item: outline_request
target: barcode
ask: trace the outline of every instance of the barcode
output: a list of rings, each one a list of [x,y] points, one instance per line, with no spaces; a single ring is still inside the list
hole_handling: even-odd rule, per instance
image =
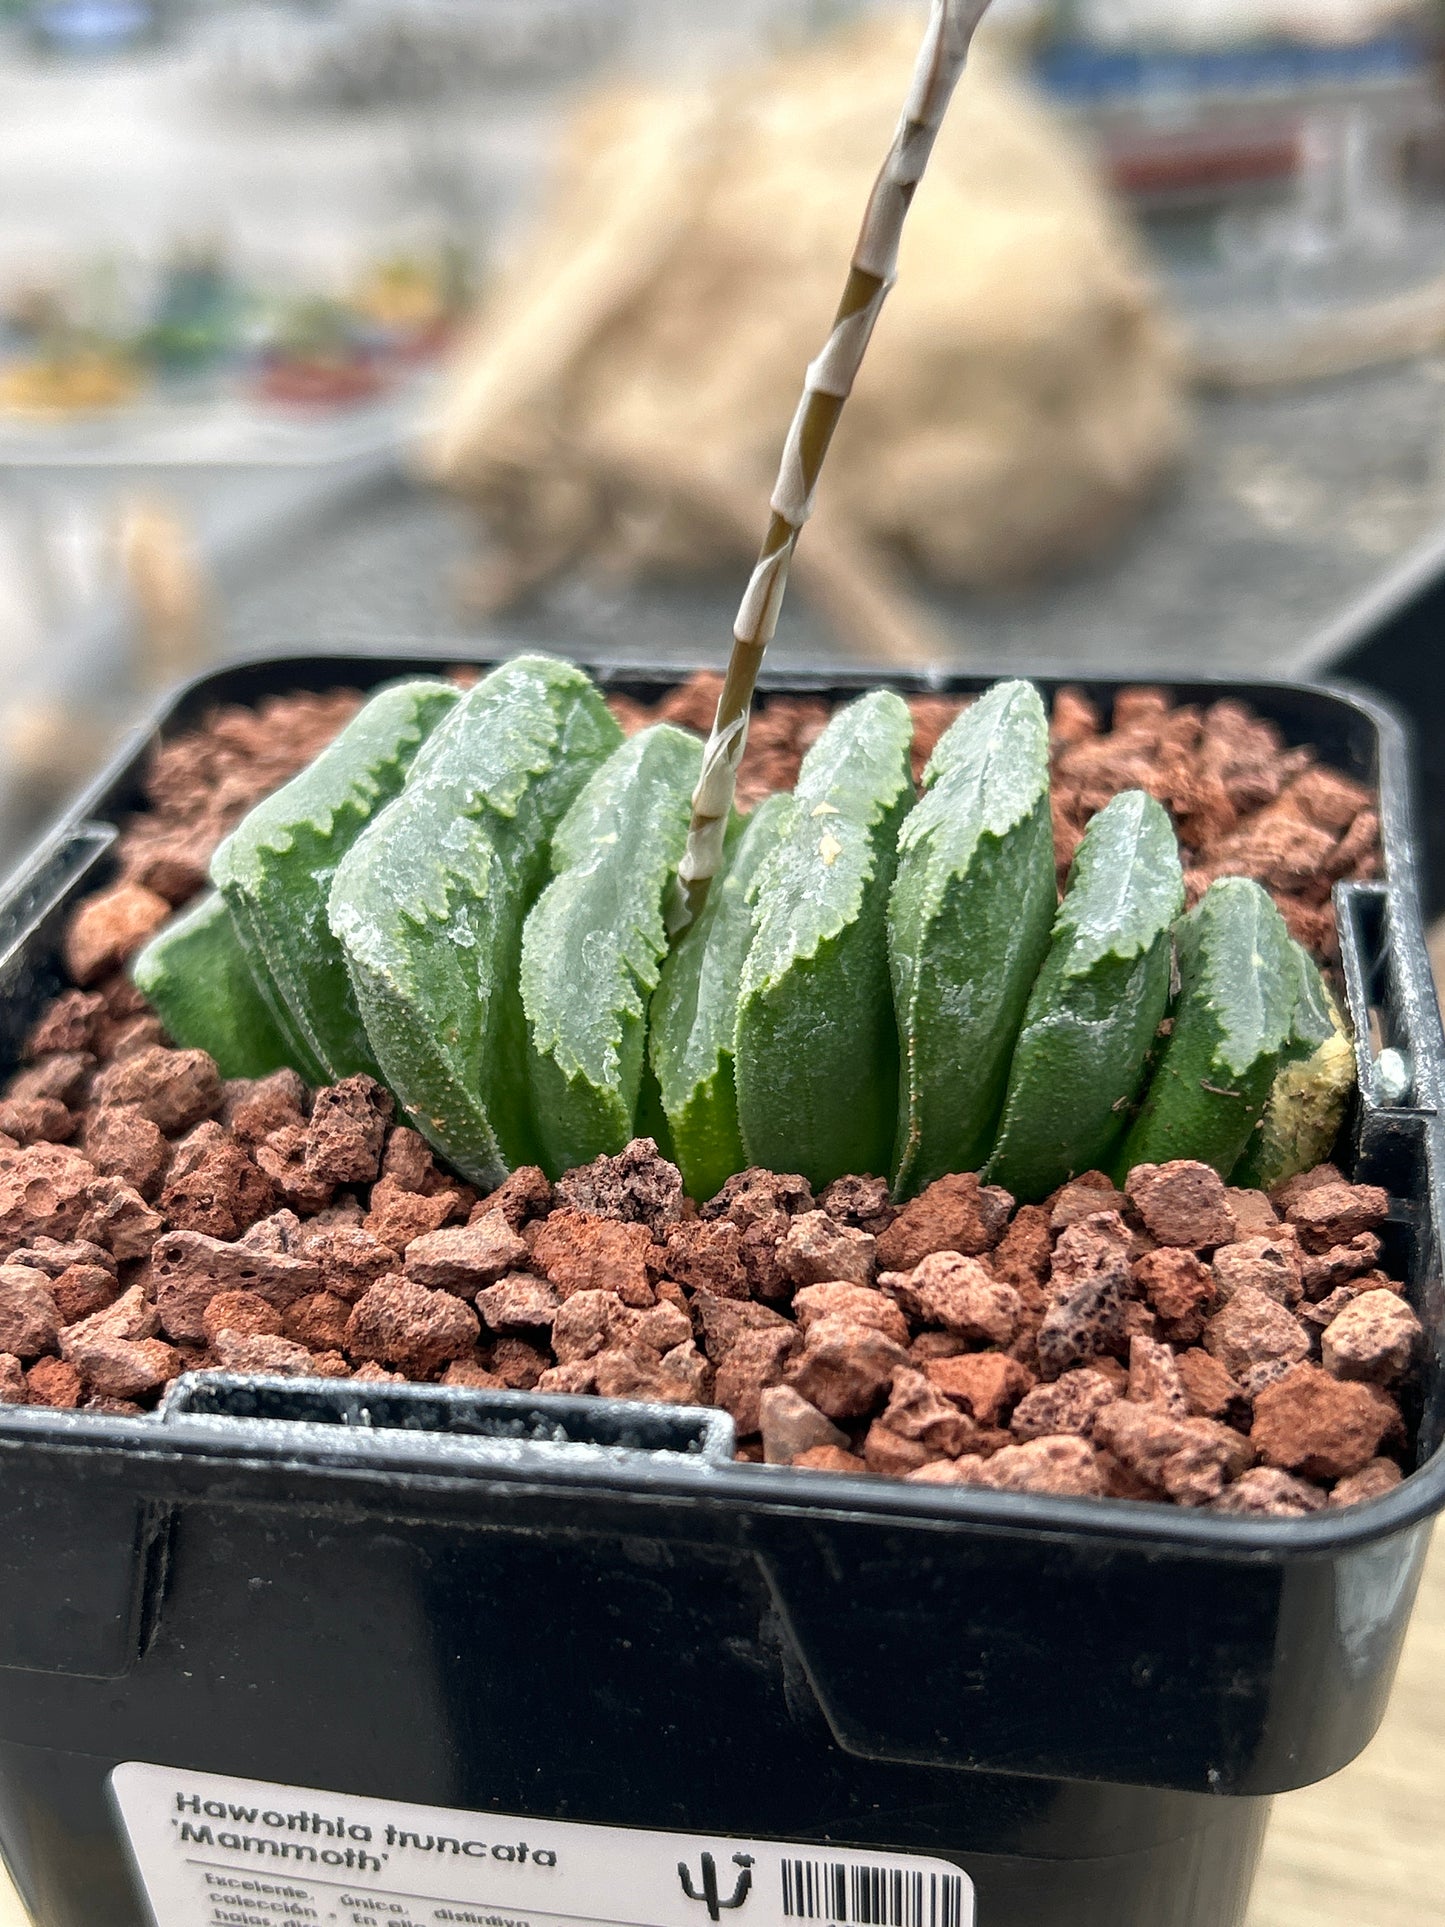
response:
[[[965,1927],[963,1877],[915,1870],[794,1859],[782,1861],[782,1907],[786,1919],[828,1922],[831,1927]]]

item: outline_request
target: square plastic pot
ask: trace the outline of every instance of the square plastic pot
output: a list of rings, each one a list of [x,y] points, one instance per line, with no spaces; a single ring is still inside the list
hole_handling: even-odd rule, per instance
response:
[[[126,1760],[484,1813],[931,1854],[969,1873],[982,1927],[1238,1927],[1272,1794],[1333,1774],[1369,1741],[1385,1705],[1434,1514],[1445,1501],[1445,1296],[1440,1279],[1442,1038],[1421,931],[1401,729],[1383,707],[1327,688],[1219,681],[1167,685],[1180,701],[1237,696],[1338,767],[1379,785],[1386,852],[1385,880],[1337,891],[1346,982],[1361,1058],[1350,1167],[1395,1198],[1386,1246],[1429,1332],[1416,1470],[1371,1505],[1294,1520],[1247,1519],[1160,1506],[929,1487],[733,1463],[730,1421],[718,1413],[465,1390],[203,1377],[181,1381],[161,1414],[133,1419],[0,1407],[0,1847],[41,1927],[141,1927],[146,1919],[107,1790],[112,1768]],[[143,734],[55,833],[0,907],[0,1047],[9,1057],[59,978],[55,955],[68,905],[106,880],[118,818],[140,801]],[[233,667],[180,691],[154,727],[172,733],[213,703],[415,673],[422,658],[380,655],[291,658]],[[880,680],[905,690],[977,690],[993,676],[774,678],[770,690],[845,697]],[[1411,1082],[1404,1102],[1383,1098],[1371,1051],[1386,1043],[1405,1056]],[[654,699],[674,677],[612,670],[603,682]],[[1117,682],[1086,682],[1106,703]]]

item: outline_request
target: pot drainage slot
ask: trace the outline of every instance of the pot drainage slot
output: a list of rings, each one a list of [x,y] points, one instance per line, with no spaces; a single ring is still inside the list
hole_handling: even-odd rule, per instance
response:
[[[723,1462],[731,1459],[734,1448],[732,1420],[719,1410],[619,1403],[599,1399],[468,1388],[278,1380],[209,1373],[186,1375],[176,1382],[163,1409],[167,1423],[187,1417],[336,1426],[367,1433],[398,1432],[521,1444],[668,1453]]]
[[[39,854],[29,869],[14,880],[0,925],[0,955],[8,962],[16,948],[31,936],[44,919],[63,906],[78,885],[112,849],[118,834],[110,824],[88,822],[78,825]]]
[[[1368,1106],[1381,1110],[1421,1108],[1407,1012],[1401,1009],[1402,998],[1397,961],[1394,957],[1386,890],[1382,885],[1343,885],[1335,890],[1341,941],[1341,960],[1356,1048],[1357,1071],[1361,1092]]]
[[[23,1040],[46,998],[65,986],[53,958],[60,947],[63,925],[79,889],[107,859],[118,834],[112,826],[99,823],[82,823],[62,835],[38,855],[28,869],[9,885],[10,894],[0,914],[0,1057],[8,1067],[19,1063]]]

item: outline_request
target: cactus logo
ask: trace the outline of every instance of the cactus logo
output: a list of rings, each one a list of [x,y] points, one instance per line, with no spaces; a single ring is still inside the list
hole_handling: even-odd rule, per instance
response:
[[[733,1864],[740,1869],[731,1898],[724,1900],[720,1898],[716,1863],[711,1853],[703,1852],[701,1856],[701,1890],[694,1885],[692,1873],[686,1863],[678,1863],[678,1876],[687,1899],[706,1904],[709,1918],[714,1922],[720,1921],[722,1912],[738,1910],[743,1907],[751,1891],[753,1880],[753,1856],[739,1853],[732,1856]]]

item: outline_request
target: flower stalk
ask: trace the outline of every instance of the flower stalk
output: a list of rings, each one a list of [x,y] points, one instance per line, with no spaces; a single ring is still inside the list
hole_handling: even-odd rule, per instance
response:
[[[869,197],[844,290],[827,343],[808,368],[803,392],[785,443],[765,537],[735,621],[733,647],[694,797],[687,847],[679,868],[668,920],[673,935],[687,928],[698,914],[722,862],[724,839],[747,737],[751,701],[766,650],[775,633],[796,543],[809,517],[826,455],[886,297],[894,282],[903,227],[988,0],[935,0],[894,139]]]

